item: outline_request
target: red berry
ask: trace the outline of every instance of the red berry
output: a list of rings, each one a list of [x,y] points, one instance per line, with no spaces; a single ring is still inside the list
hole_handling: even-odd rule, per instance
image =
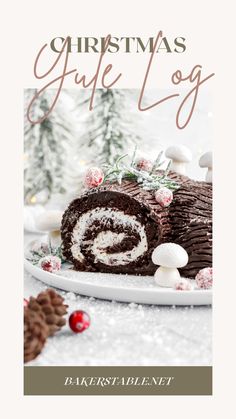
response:
[[[166,207],[170,205],[173,199],[173,195],[172,191],[165,187],[162,187],[156,191],[155,195],[155,199],[162,207]]]
[[[90,317],[86,312],[81,310],[77,310],[72,313],[69,318],[69,324],[72,331],[76,333],[81,333],[85,330],[90,326]]]
[[[92,167],[88,169],[85,176],[84,183],[87,188],[91,188],[98,187],[102,183],[104,179],[104,175],[102,170],[98,167]]]
[[[61,269],[61,260],[59,257],[51,255],[49,255],[40,259],[38,263],[40,267],[44,270],[49,272],[52,273],[56,272]]]
[[[207,289],[211,288],[213,283],[213,271],[212,267],[206,267],[208,268],[204,268],[199,271],[195,278],[198,288]]]
[[[139,170],[150,172],[151,171],[153,166],[152,162],[146,159],[142,158],[140,158],[136,163],[136,168]]]
[[[24,304],[23,302],[25,308],[26,306],[27,308],[29,301],[28,300],[24,298]]]
[[[181,278],[181,279],[177,281],[174,285],[174,289],[178,291],[187,291],[192,290],[192,286],[190,282],[190,281],[187,280],[183,278]]]

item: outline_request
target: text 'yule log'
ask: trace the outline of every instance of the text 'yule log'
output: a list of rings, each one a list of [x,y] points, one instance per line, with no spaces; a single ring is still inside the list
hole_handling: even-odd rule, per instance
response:
[[[114,87],[123,74],[119,73],[112,77],[113,65],[108,63],[102,70],[103,59],[111,39],[111,35],[107,35],[104,50],[100,55],[96,71],[92,78],[88,81],[86,75],[80,75],[76,68],[70,69],[69,60],[69,36],[64,42],[61,50],[58,54],[56,59],[48,70],[44,73],[40,75],[40,59],[48,45],[47,43],[42,47],[37,56],[34,66],[34,74],[37,79],[46,79],[62,64],[63,70],[57,75],[46,83],[35,95],[28,106],[27,115],[28,120],[33,124],[40,123],[49,116],[56,104],[64,84],[65,79],[73,75],[75,85],[81,84],[83,88],[91,88],[91,95],[89,105],[89,111],[93,110],[93,104],[96,89],[99,81],[103,88],[109,88]],[[182,129],[186,127],[190,121],[195,108],[200,86],[214,75],[214,73],[202,78],[202,65],[195,65],[190,72],[185,76],[181,70],[176,70],[171,77],[172,85],[178,85],[183,82],[188,82],[190,89],[179,105],[176,115],[176,125],[178,129]],[[142,84],[138,101],[138,110],[143,111],[151,109],[166,101],[179,97],[180,93],[175,93],[160,99],[150,105],[144,106],[142,102],[151,69],[153,64],[153,60],[159,44],[162,38],[162,32],[160,31],[157,36],[154,45],[147,67]],[[55,96],[49,109],[40,119],[35,120],[31,112],[34,103],[41,94],[49,87],[56,88],[55,92]],[[108,74],[110,82],[107,82]]]

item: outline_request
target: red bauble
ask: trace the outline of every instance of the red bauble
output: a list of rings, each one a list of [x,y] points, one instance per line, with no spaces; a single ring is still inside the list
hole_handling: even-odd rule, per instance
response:
[[[81,310],[77,310],[72,313],[69,318],[69,324],[72,331],[76,333],[80,333],[87,329],[90,325],[90,317],[86,312]]]
[[[24,307],[27,307],[29,302],[28,300],[24,298],[23,302],[24,301],[23,303]]]
[[[92,188],[97,187],[102,184],[102,183],[104,179],[104,174],[102,170],[98,167],[92,167],[87,170],[84,180],[84,185],[88,188]]]

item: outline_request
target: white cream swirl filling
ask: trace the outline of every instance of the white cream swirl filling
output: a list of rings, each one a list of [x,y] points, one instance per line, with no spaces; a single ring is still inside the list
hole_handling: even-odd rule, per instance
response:
[[[95,262],[100,262],[106,265],[113,266],[125,265],[134,261],[146,252],[148,247],[145,229],[136,218],[136,216],[125,214],[122,211],[109,208],[96,208],[81,215],[74,228],[72,236],[72,244],[71,251],[74,258],[82,263],[85,260],[81,250],[81,245],[84,244],[91,245],[90,249],[95,258]],[[117,245],[126,237],[126,233],[117,233],[107,230],[99,232],[95,239],[85,242],[83,239],[85,234],[88,229],[96,229],[96,226],[92,226],[95,220],[102,222],[104,227],[112,220],[114,227],[119,226],[128,227],[133,231],[139,234],[140,240],[138,244],[133,249],[118,253],[107,253],[106,249],[111,246]]]

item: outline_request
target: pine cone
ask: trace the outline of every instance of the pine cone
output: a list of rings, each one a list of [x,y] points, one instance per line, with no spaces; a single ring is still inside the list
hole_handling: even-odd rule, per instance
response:
[[[36,358],[41,351],[46,341],[49,332],[47,323],[45,321],[45,315],[41,312],[36,312],[32,310],[25,306],[24,311],[24,361],[25,363]]]
[[[52,336],[56,332],[64,325],[65,325],[66,321],[62,316],[67,313],[67,305],[63,304],[64,299],[56,292],[52,289],[48,289],[45,291],[40,293],[36,298],[30,297],[28,308],[36,312],[40,312],[42,311],[45,316],[45,320],[49,328],[48,332],[48,336]]]

